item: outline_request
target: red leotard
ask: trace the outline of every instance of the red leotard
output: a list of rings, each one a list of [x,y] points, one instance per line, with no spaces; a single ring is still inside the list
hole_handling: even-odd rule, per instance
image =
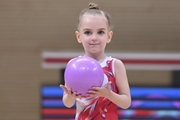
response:
[[[89,98],[77,99],[76,104],[77,109],[76,112],[76,120],[118,120],[117,106],[109,100],[107,98],[101,97],[98,97],[94,98]],[[115,83],[114,68],[114,60],[116,60],[110,57],[107,57],[101,64],[102,67],[104,72],[104,81],[102,86],[106,85],[109,82],[107,81],[111,81],[111,90],[115,92],[116,93],[118,93],[118,90]]]

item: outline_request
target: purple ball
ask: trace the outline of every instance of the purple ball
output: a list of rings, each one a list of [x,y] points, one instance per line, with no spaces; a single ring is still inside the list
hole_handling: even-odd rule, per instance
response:
[[[82,94],[80,95],[85,96],[87,94],[88,90],[93,89],[91,88],[95,86],[98,87],[102,86],[103,81],[104,79],[104,75],[103,70],[99,63],[99,62],[94,59],[90,57],[84,56],[80,56],[82,57],[73,58],[75,59],[70,60],[66,67],[64,75],[65,82],[68,88],[71,88],[73,92],[77,92],[77,94]]]

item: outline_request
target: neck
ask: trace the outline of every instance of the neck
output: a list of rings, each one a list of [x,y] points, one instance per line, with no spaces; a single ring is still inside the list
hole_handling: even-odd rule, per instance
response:
[[[96,60],[101,63],[103,60],[107,57],[105,53],[101,54],[95,53],[86,53],[85,56],[88,56]]]

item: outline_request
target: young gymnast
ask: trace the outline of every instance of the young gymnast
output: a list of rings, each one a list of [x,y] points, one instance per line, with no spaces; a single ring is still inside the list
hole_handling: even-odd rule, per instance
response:
[[[105,50],[106,44],[110,43],[113,35],[113,32],[111,28],[111,20],[109,15],[104,11],[100,10],[98,5],[94,3],[90,3],[89,8],[82,10],[79,16],[78,21],[77,31],[75,32],[76,36],[78,42],[81,43],[84,48],[85,54],[84,56],[88,56],[93,58],[99,62],[105,74],[104,81],[101,87],[94,87],[88,91],[87,96],[83,97],[80,95],[78,95],[65,85],[59,85],[64,90],[63,101],[66,107],[72,107],[76,102],[76,114],[75,119],[78,120],[118,120],[118,116],[117,107],[124,109],[130,108],[131,101],[130,90],[125,67],[122,61],[118,59],[112,57],[105,54]]]

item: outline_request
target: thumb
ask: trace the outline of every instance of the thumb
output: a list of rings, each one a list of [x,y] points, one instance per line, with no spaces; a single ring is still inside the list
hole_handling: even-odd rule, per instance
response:
[[[111,83],[113,82],[109,81],[106,86],[106,88],[110,89],[111,87]]]
[[[59,87],[60,87],[66,92],[68,92],[68,88],[67,87],[63,85],[59,85]]]

